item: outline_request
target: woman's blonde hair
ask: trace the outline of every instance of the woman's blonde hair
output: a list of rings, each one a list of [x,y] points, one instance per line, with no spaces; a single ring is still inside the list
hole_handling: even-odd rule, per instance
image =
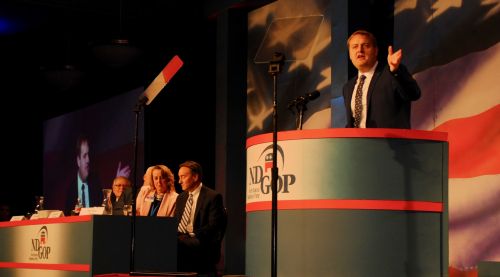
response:
[[[159,169],[161,172],[161,176],[167,180],[167,192],[175,191],[174,180],[174,176],[172,172],[167,166],[160,164],[155,166],[154,166],[151,171],[151,181],[152,179],[152,171],[156,169]]]
[[[143,177],[143,186],[147,186],[151,188],[149,189],[154,189],[154,185],[152,177],[152,172],[155,167],[156,166],[151,166],[149,167],[148,167]]]

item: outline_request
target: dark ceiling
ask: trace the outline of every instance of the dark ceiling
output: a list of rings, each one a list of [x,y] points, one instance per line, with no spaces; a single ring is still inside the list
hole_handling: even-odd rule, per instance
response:
[[[159,95],[148,111],[153,119],[151,126],[164,125],[154,136],[160,138],[169,137],[171,128],[180,128],[184,120],[172,120],[184,111],[179,110],[184,104],[199,112],[212,113],[213,105],[207,105],[208,100],[212,101],[215,89],[215,19],[207,16],[203,6],[184,1],[148,0],[15,0],[1,0],[0,5],[0,87],[3,107],[0,126],[2,131],[1,142],[8,150],[4,157],[10,164],[2,171],[8,175],[6,183],[16,183],[14,187],[0,189],[0,198],[20,191],[19,180],[22,176],[31,180],[22,182],[24,188],[31,194],[41,190],[42,146],[43,141],[42,130],[44,120],[85,107],[138,87],[146,87],[157,75],[174,55],[179,55],[184,62],[184,66],[168,85],[170,92]],[[109,46],[108,42],[117,39],[128,39],[135,50],[131,56],[124,44]],[[160,146],[162,142],[154,144],[156,155],[163,158],[167,156]],[[186,113],[184,119],[199,118],[200,114]],[[204,125],[213,128],[213,116],[204,116],[209,121]],[[178,137],[170,143],[180,144],[183,138]]]
[[[32,111],[44,119],[49,118],[101,100],[130,89],[149,84],[153,79],[174,55],[179,55],[187,65],[191,64],[191,74],[207,70],[214,71],[215,67],[207,68],[207,63],[212,63],[215,56],[215,15],[217,7],[185,1],[145,0],[1,0],[0,5],[0,33],[1,73],[4,78],[10,101],[16,102],[18,95],[26,96],[25,101],[33,101]],[[109,44],[118,40],[120,44]],[[125,39],[131,44],[125,45]]]
[[[0,0],[0,92],[3,106],[0,125],[2,132],[0,143],[5,147],[5,153],[2,157],[9,165],[3,169],[5,187],[0,190],[0,200],[21,193],[40,193],[42,176],[42,131],[43,121],[84,107],[138,87],[146,87],[174,55],[179,55],[185,64],[167,86],[170,93],[161,93],[145,112],[151,120],[145,123],[147,129],[153,130],[147,136],[155,141],[148,144],[149,161],[154,162],[176,159],[175,150],[182,159],[204,156],[210,162],[213,154],[215,119],[215,107],[217,16],[219,12],[228,8],[240,8],[251,9],[270,1],[207,0],[203,1],[161,0]],[[107,47],[109,40],[127,39],[138,52],[131,55],[123,45]],[[199,152],[196,157],[189,154]]]
[[[18,94],[29,95],[36,105],[36,109],[41,118],[50,118],[109,97],[129,89],[147,85],[159,72],[174,55],[179,55],[188,64],[193,63],[192,72],[214,71],[215,45],[217,16],[220,11],[230,8],[243,8],[256,7],[272,1],[205,0],[200,2],[163,0],[1,0],[0,5],[0,48],[1,76],[5,77],[8,91],[15,98]],[[112,48],[101,47],[116,39],[127,39],[137,52],[130,54],[123,45]]]

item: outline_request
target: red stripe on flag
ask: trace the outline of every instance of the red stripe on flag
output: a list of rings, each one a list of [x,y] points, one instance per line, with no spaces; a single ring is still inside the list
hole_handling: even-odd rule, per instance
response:
[[[169,82],[170,80],[177,72],[182,66],[183,64],[183,62],[177,55],[172,58],[162,71],[163,76],[165,81],[165,84]]]
[[[435,131],[448,132],[449,148],[449,178],[467,178],[493,174],[500,174],[500,103],[495,106],[477,115],[465,118],[453,119],[446,122],[440,125],[434,129]]]
[[[450,277],[478,277],[478,272],[477,268],[466,269],[462,270],[454,268],[450,266],[448,269],[448,272]]]

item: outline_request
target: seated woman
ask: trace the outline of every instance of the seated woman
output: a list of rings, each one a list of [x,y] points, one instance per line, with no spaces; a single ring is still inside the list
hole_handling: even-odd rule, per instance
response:
[[[170,169],[164,165],[157,165],[152,168],[151,175],[153,186],[143,186],[140,191],[137,197],[137,201],[139,208],[137,210],[137,215],[144,216],[154,216],[173,217],[175,208],[175,203],[178,195],[175,190],[174,183],[174,177]]]
[[[113,181],[112,188],[112,192],[110,196],[110,200],[112,207],[112,215],[124,215],[124,205],[130,205],[132,201],[132,197],[131,184],[130,180],[126,177],[122,176],[118,176]]]
[[[155,166],[149,166],[144,174],[143,179],[143,184],[138,193],[137,194],[138,196],[142,194],[146,193],[151,190],[154,190],[154,187],[152,177],[152,171]],[[136,204],[136,215],[140,215],[140,213],[142,202],[139,202],[139,197],[137,197]]]

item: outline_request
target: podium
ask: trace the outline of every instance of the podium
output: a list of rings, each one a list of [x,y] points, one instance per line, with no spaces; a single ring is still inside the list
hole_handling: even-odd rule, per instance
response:
[[[390,129],[325,129],[313,130],[278,132],[278,171],[278,251],[277,268],[278,276],[429,276],[448,276],[448,219],[447,208],[448,186],[448,146],[446,133],[425,131]],[[272,134],[262,134],[247,139],[247,201],[246,274],[250,276],[269,276],[271,269],[271,196]]]
[[[76,216],[25,221],[0,222],[0,276],[57,276],[86,277],[108,273],[129,273],[130,249],[131,218],[124,216],[92,216]],[[135,271],[150,272],[175,272],[177,267],[177,227],[173,218],[157,217],[136,217]]]

